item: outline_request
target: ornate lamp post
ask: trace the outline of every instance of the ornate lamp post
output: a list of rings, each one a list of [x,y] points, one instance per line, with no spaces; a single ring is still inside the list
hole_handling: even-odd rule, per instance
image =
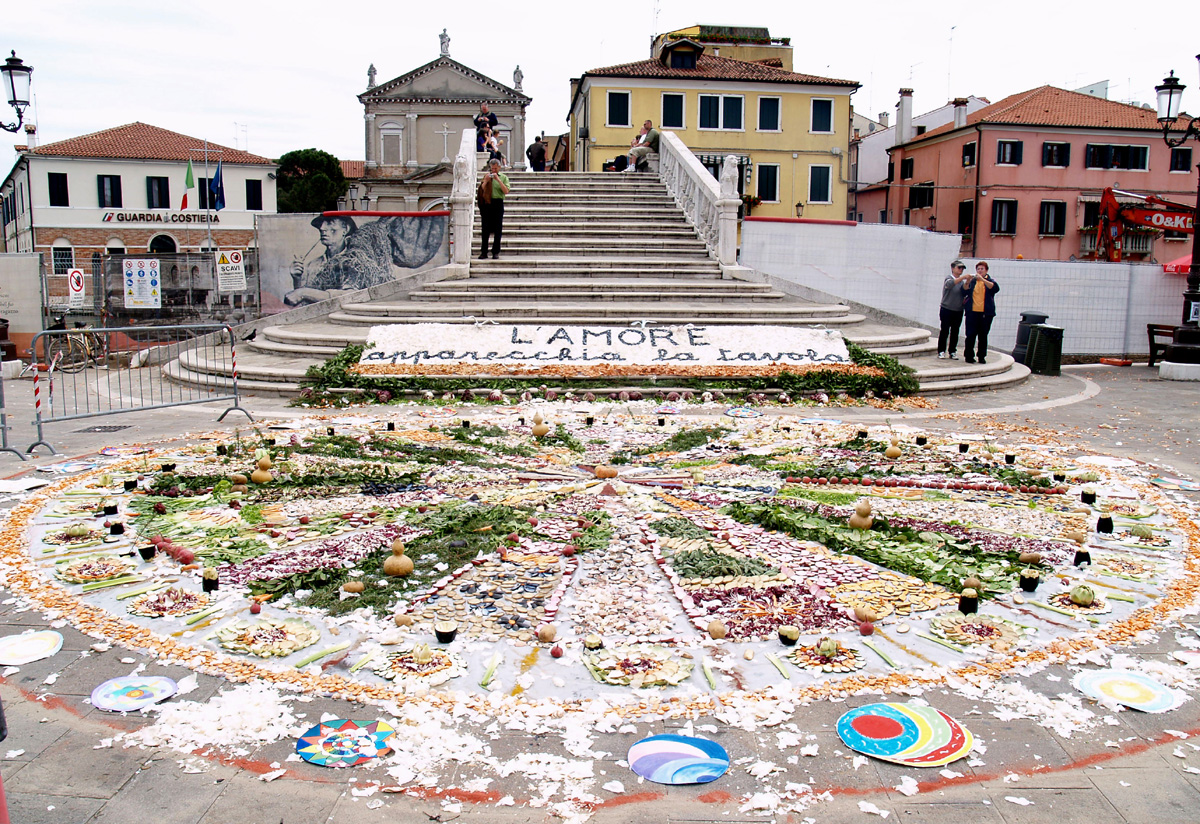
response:
[[[1164,360],[1174,363],[1200,364],[1200,247],[1195,234],[1196,219],[1194,211],[1193,222],[1192,256],[1184,299],[1182,323],[1174,332],[1172,345],[1164,352]],[[1162,126],[1164,142],[1172,148],[1179,147],[1190,138],[1200,140],[1200,118],[1194,117],[1186,126],[1182,135],[1172,139],[1170,132],[1177,124],[1181,109],[1182,94],[1185,88],[1172,73],[1156,88],[1157,96],[1158,122]],[[1197,209],[1200,209],[1200,174],[1198,176]]]
[[[795,214],[797,218],[802,218],[805,205],[803,202],[799,201],[795,204]]]
[[[0,72],[8,104],[17,111],[18,119],[13,125],[0,123],[0,128],[10,132],[16,132],[22,126],[24,110],[28,107],[30,99],[30,81],[33,67],[25,65],[21,59],[16,57],[14,50],[10,57],[5,60],[4,65],[0,67]]]

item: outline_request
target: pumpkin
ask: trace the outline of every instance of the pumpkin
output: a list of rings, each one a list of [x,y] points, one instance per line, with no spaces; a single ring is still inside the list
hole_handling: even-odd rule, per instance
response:
[[[250,477],[251,481],[256,484],[264,484],[270,482],[274,476],[267,470],[259,468],[254,470]]]
[[[1091,607],[1095,600],[1095,594],[1093,589],[1089,586],[1085,584],[1079,584],[1070,591],[1069,598],[1073,604],[1083,607]]]
[[[406,546],[403,540],[398,538],[392,542],[391,547],[393,554],[397,555],[401,555],[405,554]]]
[[[537,633],[538,640],[544,643],[551,643],[555,640],[557,633],[557,629],[555,625],[551,624],[544,624],[538,628]]]
[[[834,639],[827,637],[822,637],[816,646],[816,651],[819,655],[825,658],[834,658],[838,653],[840,648],[838,642]]]
[[[856,512],[849,517],[848,524],[851,528],[862,530],[870,530],[873,524],[873,518],[871,515],[861,516]]]
[[[342,590],[348,593],[362,593],[366,587],[362,581],[348,581],[342,585]]]
[[[619,473],[618,469],[614,466],[608,465],[597,465],[594,470],[594,476],[598,479],[607,479],[616,478]]]
[[[885,449],[885,456],[890,459],[895,459],[901,457],[902,451],[899,446],[894,443]]]
[[[382,567],[384,574],[393,577],[406,577],[414,572],[414,564],[411,558],[403,554],[405,547],[401,542],[399,547],[393,545],[392,550],[392,555],[384,560]]]
[[[239,473],[235,473],[230,476],[230,480],[233,485],[244,485],[250,481],[246,475]]]
[[[718,620],[714,620],[709,623],[707,630],[710,636],[710,637],[717,640],[724,639],[727,635],[728,630],[725,624]]]

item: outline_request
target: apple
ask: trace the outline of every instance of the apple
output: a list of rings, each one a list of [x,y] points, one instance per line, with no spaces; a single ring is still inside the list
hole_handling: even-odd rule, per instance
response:
[[[564,651],[561,645],[556,644],[551,650],[551,656],[556,659],[563,657]]]
[[[310,516],[304,515],[299,517],[299,523],[303,525],[309,524],[311,520]]]
[[[262,608],[262,604],[256,601],[251,604],[249,610],[251,614],[259,614]]]

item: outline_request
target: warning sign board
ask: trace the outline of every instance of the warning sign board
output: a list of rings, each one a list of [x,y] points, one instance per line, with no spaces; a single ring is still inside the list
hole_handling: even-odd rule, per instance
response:
[[[247,286],[242,251],[220,251],[215,254],[217,286],[219,292],[239,292],[247,290]]]
[[[71,269],[68,273],[68,291],[69,297],[68,308],[73,309],[79,309],[85,307],[85,275],[83,271],[79,269]]]
[[[125,308],[156,309],[161,308],[161,293],[162,289],[160,263],[159,259],[138,259],[128,258],[123,261],[124,290]]]

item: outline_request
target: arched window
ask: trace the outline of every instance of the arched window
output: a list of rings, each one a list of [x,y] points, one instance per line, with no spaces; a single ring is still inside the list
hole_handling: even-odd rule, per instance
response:
[[[177,253],[177,245],[175,240],[168,235],[162,234],[153,237],[150,242],[149,247],[149,252],[154,253],[173,254]]]

